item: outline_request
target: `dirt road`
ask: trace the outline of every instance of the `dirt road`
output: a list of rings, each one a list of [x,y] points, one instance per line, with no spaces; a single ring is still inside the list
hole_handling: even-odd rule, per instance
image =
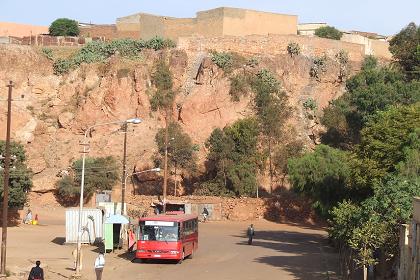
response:
[[[150,280],[171,279],[175,280],[194,279],[208,280],[219,279],[227,280],[234,279],[248,280],[271,279],[325,279],[334,274],[332,270],[337,267],[336,257],[326,245],[325,235],[324,231],[309,228],[272,223],[265,221],[255,221],[254,225],[256,229],[255,239],[252,246],[247,245],[245,235],[247,223],[239,222],[211,222],[199,225],[199,250],[193,259],[187,259],[181,264],[176,264],[169,262],[131,263],[132,256],[119,252],[107,254],[103,279],[139,279]],[[64,209],[57,208],[41,215],[41,226],[35,226],[23,225],[19,227],[9,228],[8,257],[8,267],[12,272],[27,271],[35,260],[40,259],[47,271],[48,279],[67,279],[73,274],[71,253],[75,246],[63,245],[65,232],[64,219]],[[97,251],[95,247],[85,246],[83,250],[84,254],[83,267],[84,279],[95,279],[94,275],[93,264]],[[15,279],[24,279],[23,276]]]

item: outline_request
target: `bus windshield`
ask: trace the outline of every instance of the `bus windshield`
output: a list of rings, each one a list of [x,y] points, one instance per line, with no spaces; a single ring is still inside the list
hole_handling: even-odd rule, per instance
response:
[[[179,237],[178,223],[174,222],[160,221],[141,221],[140,224],[140,240],[145,241],[178,241]]]

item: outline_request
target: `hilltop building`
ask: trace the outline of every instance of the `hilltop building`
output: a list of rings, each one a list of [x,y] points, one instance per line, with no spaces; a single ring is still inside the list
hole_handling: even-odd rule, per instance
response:
[[[298,17],[295,15],[288,15],[244,9],[222,7],[218,8],[199,12],[198,11],[195,18],[178,18],[140,13],[118,18],[115,26],[105,25],[82,27],[82,34],[86,35],[89,33],[97,35],[107,35],[108,38],[112,37],[119,38],[126,36],[133,38],[149,39],[158,36],[177,40],[177,38],[195,35],[205,37],[237,36],[274,34],[283,35],[297,34],[297,25]]]

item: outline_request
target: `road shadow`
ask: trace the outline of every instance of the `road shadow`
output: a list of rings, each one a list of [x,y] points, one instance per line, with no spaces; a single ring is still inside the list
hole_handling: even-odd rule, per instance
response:
[[[65,237],[57,237],[52,240],[50,241],[53,243],[59,245],[64,245],[65,243]]]
[[[253,261],[277,267],[291,273],[298,279],[306,280],[317,279],[329,279],[328,271],[333,270],[331,274],[336,274],[338,269],[338,256],[328,244],[328,240],[324,235],[315,233],[307,233],[287,231],[256,231],[252,245],[248,245],[245,231],[241,236],[234,236],[244,239],[236,244],[243,246],[249,246],[251,251],[255,246],[273,250],[277,253],[270,256],[266,256],[258,257]]]

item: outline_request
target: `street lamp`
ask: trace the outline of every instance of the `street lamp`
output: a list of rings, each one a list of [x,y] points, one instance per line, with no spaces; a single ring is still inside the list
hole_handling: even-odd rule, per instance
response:
[[[148,172],[159,172],[162,170],[158,167],[156,168],[150,169],[142,171],[136,172],[135,172],[131,174],[126,175],[124,179],[124,183],[126,186],[127,180],[128,178],[138,174],[140,174]]]
[[[82,215],[84,195],[84,187],[85,165],[85,160],[87,151],[86,148],[88,144],[86,140],[89,132],[95,127],[108,125],[115,124],[122,124],[127,125],[125,124],[131,123],[136,124],[141,123],[142,120],[138,118],[133,118],[122,121],[118,121],[103,123],[96,124],[91,126],[87,128],[84,134],[84,140],[82,144],[83,145],[82,166],[81,182],[80,191],[79,214],[78,228],[77,247],[76,270],[75,276],[78,277],[80,276],[80,256],[81,248],[82,226]]]

